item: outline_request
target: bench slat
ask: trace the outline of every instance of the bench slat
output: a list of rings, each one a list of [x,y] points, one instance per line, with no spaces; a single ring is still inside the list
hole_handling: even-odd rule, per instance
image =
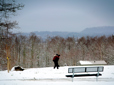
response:
[[[98,76],[98,74],[75,74],[74,77],[82,77],[91,76]],[[66,75],[66,77],[73,77],[72,75]],[[101,76],[103,75],[99,73],[99,76]]]

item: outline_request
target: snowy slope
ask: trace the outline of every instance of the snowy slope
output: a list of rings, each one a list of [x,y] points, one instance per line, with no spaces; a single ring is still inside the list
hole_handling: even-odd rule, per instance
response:
[[[58,69],[53,69],[53,67],[39,68],[30,68],[23,71],[10,71],[9,73],[6,71],[0,71],[0,85],[26,85],[26,83],[30,82],[27,85],[32,85],[32,82],[34,82],[34,85],[37,85],[39,83],[41,85],[41,84],[45,85],[46,83],[46,85],[55,84],[55,85],[58,83],[59,84],[63,83],[67,85],[69,85],[71,82],[72,84],[76,83],[80,83],[80,85],[84,85],[84,82],[89,83],[91,84],[92,82],[92,85],[98,84],[99,82],[99,84],[108,85],[105,83],[111,84],[109,85],[114,85],[114,65],[109,65],[111,66],[104,66],[104,72],[103,70],[102,74],[103,75],[98,78],[98,82],[96,82],[96,77],[92,76],[94,77],[76,77],[74,78],[74,82],[72,83],[72,79],[70,78],[65,77],[66,74],[67,76],[68,72],[68,68],[70,67],[74,67],[72,66],[61,67]],[[56,81],[56,84],[55,83]],[[93,83],[94,81],[94,84]],[[10,83],[12,84],[9,84]],[[21,83],[23,84],[20,84]],[[104,83],[106,84],[103,84]]]

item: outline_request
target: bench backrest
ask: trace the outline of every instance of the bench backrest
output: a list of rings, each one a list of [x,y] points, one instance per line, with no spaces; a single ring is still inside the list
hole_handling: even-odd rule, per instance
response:
[[[103,66],[99,66],[97,67],[80,67],[68,68],[68,73],[78,73],[91,72],[103,72],[104,68]]]

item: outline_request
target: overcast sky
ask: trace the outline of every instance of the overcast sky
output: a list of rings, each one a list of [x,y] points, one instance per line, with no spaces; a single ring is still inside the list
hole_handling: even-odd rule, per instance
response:
[[[16,0],[20,2],[18,3],[23,3],[25,6],[22,10],[17,12],[17,16],[11,18],[14,20],[16,20],[19,24],[20,30],[19,28],[18,32],[25,32],[42,31],[60,31],[75,32],[79,32],[85,29],[85,28],[103,26],[114,26],[114,0]]]

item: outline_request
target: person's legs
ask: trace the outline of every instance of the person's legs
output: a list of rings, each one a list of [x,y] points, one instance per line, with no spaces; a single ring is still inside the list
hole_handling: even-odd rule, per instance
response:
[[[59,68],[58,67],[58,62],[55,62],[55,67]]]
[[[56,66],[57,68],[57,64],[54,60],[54,70],[55,68]]]
[[[57,69],[59,69],[59,66],[57,61],[54,61],[54,70],[57,66]]]
[[[55,61],[54,63],[54,70],[55,68]]]
[[[56,65],[57,63],[57,69],[59,69],[59,66],[57,61]]]

